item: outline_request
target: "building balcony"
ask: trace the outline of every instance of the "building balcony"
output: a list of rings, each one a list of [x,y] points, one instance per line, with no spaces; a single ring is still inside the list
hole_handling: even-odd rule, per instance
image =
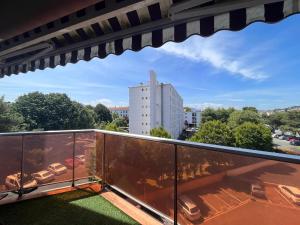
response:
[[[274,225],[279,224],[292,225],[297,224],[300,218],[300,157],[282,154],[196,143],[96,130],[13,133],[0,134],[0,225],[24,224],[55,224],[184,224],[225,225],[252,224]],[[133,216],[144,217],[151,215],[152,220],[138,220]],[[127,202],[128,206],[120,205],[120,201]],[[106,193],[114,193],[113,197]],[[115,208],[111,203],[122,210]]]

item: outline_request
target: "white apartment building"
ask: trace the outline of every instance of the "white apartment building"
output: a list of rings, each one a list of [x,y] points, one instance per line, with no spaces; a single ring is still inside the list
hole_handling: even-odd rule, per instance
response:
[[[145,135],[150,135],[150,130],[154,128],[160,127],[164,127],[170,134],[172,138],[178,138],[182,131],[184,126],[183,104],[183,100],[176,90],[171,84],[167,84],[159,83],[156,79],[156,75],[154,71],[150,71],[150,81],[146,84],[141,83],[139,86],[133,87],[129,87],[129,132],[131,133]]]
[[[129,107],[110,107],[109,109],[112,114],[115,113],[119,115],[120,117],[124,117],[128,118],[129,116]]]
[[[184,114],[184,123],[186,128],[190,127],[194,127],[195,128],[200,126],[201,122],[201,110],[195,109],[191,109],[191,111],[185,111]]]

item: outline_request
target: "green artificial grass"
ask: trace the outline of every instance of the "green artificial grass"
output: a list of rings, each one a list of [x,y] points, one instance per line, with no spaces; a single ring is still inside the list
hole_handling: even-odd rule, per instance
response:
[[[102,197],[87,191],[80,190],[71,192],[40,198],[17,203],[0,206],[0,224],[3,225],[123,225],[136,225],[138,223],[118,209]]]

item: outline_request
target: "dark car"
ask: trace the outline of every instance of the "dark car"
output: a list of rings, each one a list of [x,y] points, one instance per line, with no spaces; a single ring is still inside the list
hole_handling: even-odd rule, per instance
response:
[[[296,139],[292,139],[294,140],[290,141],[290,144],[296,146],[300,146],[300,140]]]

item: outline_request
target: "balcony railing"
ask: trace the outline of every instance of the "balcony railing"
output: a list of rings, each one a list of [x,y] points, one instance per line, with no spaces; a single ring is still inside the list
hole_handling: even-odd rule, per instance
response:
[[[300,218],[300,157],[297,156],[220,146],[187,142],[105,131],[97,130],[82,130],[80,131],[34,132],[0,134],[0,189],[1,193],[16,192],[21,195],[35,186],[45,189],[51,185],[66,183],[71,186],[76,186],[77,182],[91,180],[91,178],[98,178],[109,187],[131,198],[141,205],[151,210],[166,221],[183,224],[244,224],[248,219],[253,224],[275,224],[284,218],[285,224],[297,224]]]

